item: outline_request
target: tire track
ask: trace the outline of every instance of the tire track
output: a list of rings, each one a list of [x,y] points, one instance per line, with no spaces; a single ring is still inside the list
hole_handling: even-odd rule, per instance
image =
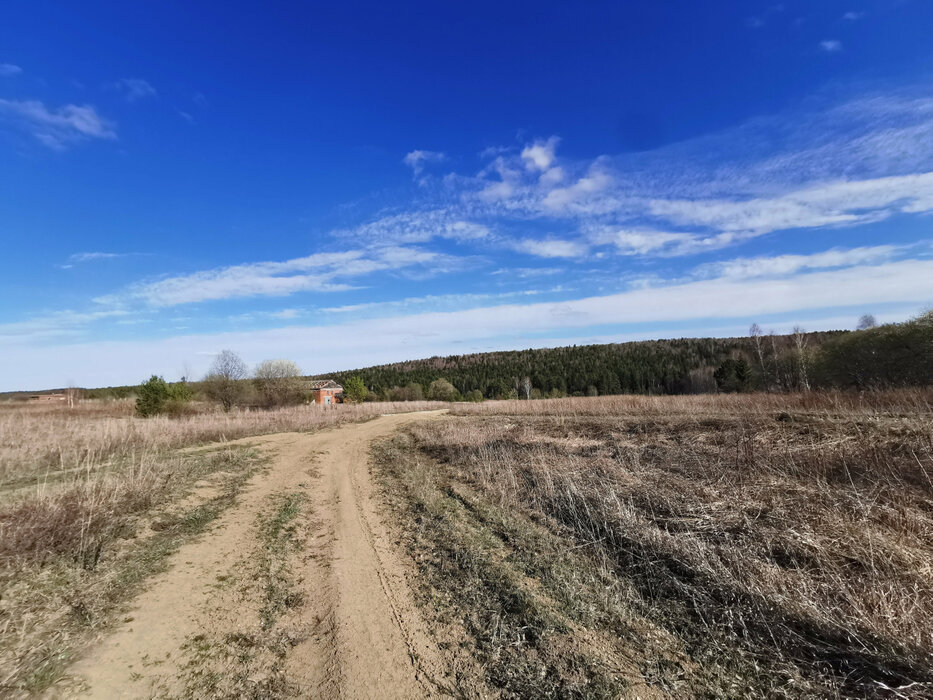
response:
[[[250,481],[236,505],[223,514],[208,533],[178,550],[168,567],[135,602],[124,624],[108,634],[71,670],[94,698],[130,698],[158,696],[200,697],[196,690],[183,685],[187,646],[193,640],[222,636],[254,625],[256,602],[218,593],[217,583],[242,571],[243,559],[257,543],[253,524],[270,495],[299,490],[308,495],[309,519],[297,578],[304,604],[286,613],[280,624],[302,633],[283,661],[289,689],[283,697],[406,698],[438,695],[436,680],[444,676],[445,664],[427,631],[405,581],[405,567],[376,508],[369,468],[369,446],[373,440],[387,436],[409,421],[431,419],[441,412],[383,416],[371,421],[318,432],[282,434],[242,440],[273,453],[269,467]]]

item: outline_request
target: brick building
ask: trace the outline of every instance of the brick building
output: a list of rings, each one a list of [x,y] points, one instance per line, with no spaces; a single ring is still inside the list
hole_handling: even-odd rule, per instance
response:
[[[315,380],[310,383],[313,403],[323,405],[329,405],[342,402],[343,387],[332,380]]]

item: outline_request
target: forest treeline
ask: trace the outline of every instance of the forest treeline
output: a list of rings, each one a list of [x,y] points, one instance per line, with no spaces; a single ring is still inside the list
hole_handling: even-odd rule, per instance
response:
[[[747,391],[788,391],[826,388],[863,389],[933,385],[933,311],[903,323],[876,326],[870,321],[857,331],[806,332],[800,328],[787,335],[765,334],[753,323],[748,336],[732,338],[690,338],[482,353],[436,357],[337,372],[310,378],[333,378],[363,400],[470,400],[624,394],[678,394]],[[269,391],[270,386],[279,387],[269,378],[262,379],[262,366],[257,377],[247,381],[245,368],[230,382],[218,384],[216,371],[201,381],[185,382],[184,394],[200,398],[218,397],[229,408],[222,393],[243,394],[236,402],[263,406],[307,400],[307,392]],[[139,385],[81,390],[86,398],[122,398],[139,395]]]
[[[783,391],[817,388],[849,388],[860,389],[933,384],[933,311],[904,323],[876,326],[870,321],[859,331],[806,332],[800,328],[787,335],[763,334],[755,323],[746,338],[691,338],[482,353],[428,358],[327,374],[343,384],[352,377],[360,377],[374,399],[415,400],[429,396],[429,388],[438,378],[450,382],[464,399],[521,398],[618,394],[675,394],[762,390]]]

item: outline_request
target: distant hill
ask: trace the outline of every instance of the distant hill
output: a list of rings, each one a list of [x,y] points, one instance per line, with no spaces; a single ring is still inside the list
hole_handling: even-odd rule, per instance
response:
[[[416,384],[426,392],[434,380],[446,379],[463,395],[479,392],[485,399],[521,395],[528,385],[522,383],[528,378],[533,395],[580,395],[632,393],[651,394],[697,393],[717,390],[716,371],[729,359],[741,360],[749,373],[744,388],[774,384],[789,389],[797,381],[790,357],[794,344],[791,336],[765,336],[760,338],[762,351],[760,356],[752,338],[689,338],[481,353],[435,357],[325,374],[343,383],[353,376],[359,376],[371,392],[381,395]],[[846,333],[835,331],[806,334],[808,350],[813,350],[828,339]],[[417,398],[397,392],[394,398]]]

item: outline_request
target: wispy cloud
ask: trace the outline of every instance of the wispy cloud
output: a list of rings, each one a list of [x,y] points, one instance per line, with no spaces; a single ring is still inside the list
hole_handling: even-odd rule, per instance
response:
[[[867,15],[864,11],[849,11],[843,14],[843,19],[850,21],[855,21],[861,19]]]
[[[345,291],[353,288],[350,281],[378,272],[395,271],[400,274],[431,275],[449,268],[458,262],[455,258],[440,253],[407,247],[388,246],[365,251],[355,250],[332,253],[320,253],[279,262],[258,262],[220,268],[138,284],[121,294],[99,297],[97,301],[105,304],[124,303],[136,299],[154,307],[166,307],[199,302],[252,297],[285,296],[300,292],[326,292]]]
[[[83,343],[60,347],[11,346],[6,352],[8,367],[17,367],[17,375],[0,376],[2,386],[50,383],[48,368],[89,385],[124,383],[157,371],[169,372],[185,359],[204,358],[223,347],[234,347],[249,361],[259,361],[271,346],[313,372],[341,369],[426,356],[530,345],[535,342],[548,345],[590,339],[598,328],[604,342],[632,336],[633,324],[666,322],[695,324],[692,334],[709,335],[712,322],[735,319],[743,330],[751,320],[778,316],[786,320],[783,325],[804,322],[811,329],[840,326],[852,311],[896,304],[901,314],[916,313],[933,297],[933,261],[909,260],[804,273],[788,278],[720,278],[638,288],[619,293],[565,301],[487,305],[461,310],[388,315],[328,325],[301,326],[237,333],[187,335],[148,341]],[[340,344],[319,343],[320,337],[340,337]],[[641,337],[658,335],[658,330],[641,331]],[[678,325],[671,333],[691,334]],[[611,337],[605,335],[607,326],[617,328]]]
[[[486,238],[490,236],[490,230],[486,225],[466,220],[448,209],[432,209],[421,211],[414,211],[397,214],[389,214],[350,229],[336,229],[331,235],[339,241],[358,240],[372,244],[397,245],[426,242],[436,238],[447,239],[461,242]]]
[[[827,53],[834,53],[838,52],[842,50],[842,43],[840,40],[832,39],[822,40],[819,44],[821,50]]]
[[[805,255],[789,254],[769,257],[741,258],[702,265],[695,270],[695,274],[700,277],[713,277],[723,279],[747,279],[763,277],[781,277],[795,274],[805,270],[831,269],[886,262],[903,250],[903,246],[882,245],[843,249],[837,249]]]
[[[0,324],[0,343],[27,342],[46,339],[54,339],[81,335],[82,331],[89,325],[99,321],[127,316],[130,312],[124,309],[105,309],[107,310],[85,311],[64,310],[40,315],[23,321]]]
[[[12,77],[20,74],[23,72],[21,67],[17,65],[9,63],[0,63],[0,77]]]
[[[724,232],[755,236],[788,229],[864,224],[878,221],[897,213],[918,213],[933,209],[933,173],[918,174],[857,181],[843,181],[823,183],[776,197],[735,201],[719,199],[711,200],[651,200],[648,207],[651,214],[680,225],[709,227]]]
[[[138,78],[124,78],[109,84],[108,87],[122,93],[127,101],[132,102],[144,99],[157,97],[157,91],[148,81]]]
[[[403,163],[411,168],[415,177],[420,176],[427,164],[443,162],[447,157],[443,152],[424,150],[413,150],[407,154],[403,159]]]
[[[581,241],[565,240],[552,238],[536,239],[525,238],[517,240],[512,243],[514,250],[543,258],[577,258],[585,256],[589,250],[588,246]]]
[[[109,140],[116,139],[116,133],[112,123],[99,115],[94,107],[87,105],[77,105],[69,104],[57,109],[49,109],[42,102],[34,100],[12,100],[0,99],[0,116],[5,116],[12,124],[30,133],[44,145],[55,150],[62,150],[75,143],[90,139],[100,139]]]
[[[490,162],[474,176],[450,174],[446,179],[444,218],[480,223],[499,232],[484,239],[487,245],[523,250],[534,256],[542,247],[526,244],[527,234],[509,242],[501,231],[518,230],[531,221],[538,230],[546,226],[554,239],[574,242],[576,251],[601,246],[625,255],[656,256],[686,255],[719,249],[775,232],[805,228],[846,227],[876,222],[894,215],[933,212],[933,98],[902,93],[861,97],[832,107],[787,117],[759,118],[737,129],[636,156],[600,157],[588,162],[569,161],[557,155],[558,138],[534,140],[518,151],[501,149],[489,154]],[[438,228],[425,227],[420,241]],[[560,179],[544,176],[558,170]]]
[[[590,237],[594,244],[615,246],[618,252],[624,255],[662,255],[666,256],[683,255],[713,248],[709,238],[688,233],[670,232],[646,229],[626,229],[606,228],[592,233]]]
[[[125,257],[133,254],[130,253],[95,252],[81,252],[73,254],[68,258],[69,262],[76,263],[80,263]]]

